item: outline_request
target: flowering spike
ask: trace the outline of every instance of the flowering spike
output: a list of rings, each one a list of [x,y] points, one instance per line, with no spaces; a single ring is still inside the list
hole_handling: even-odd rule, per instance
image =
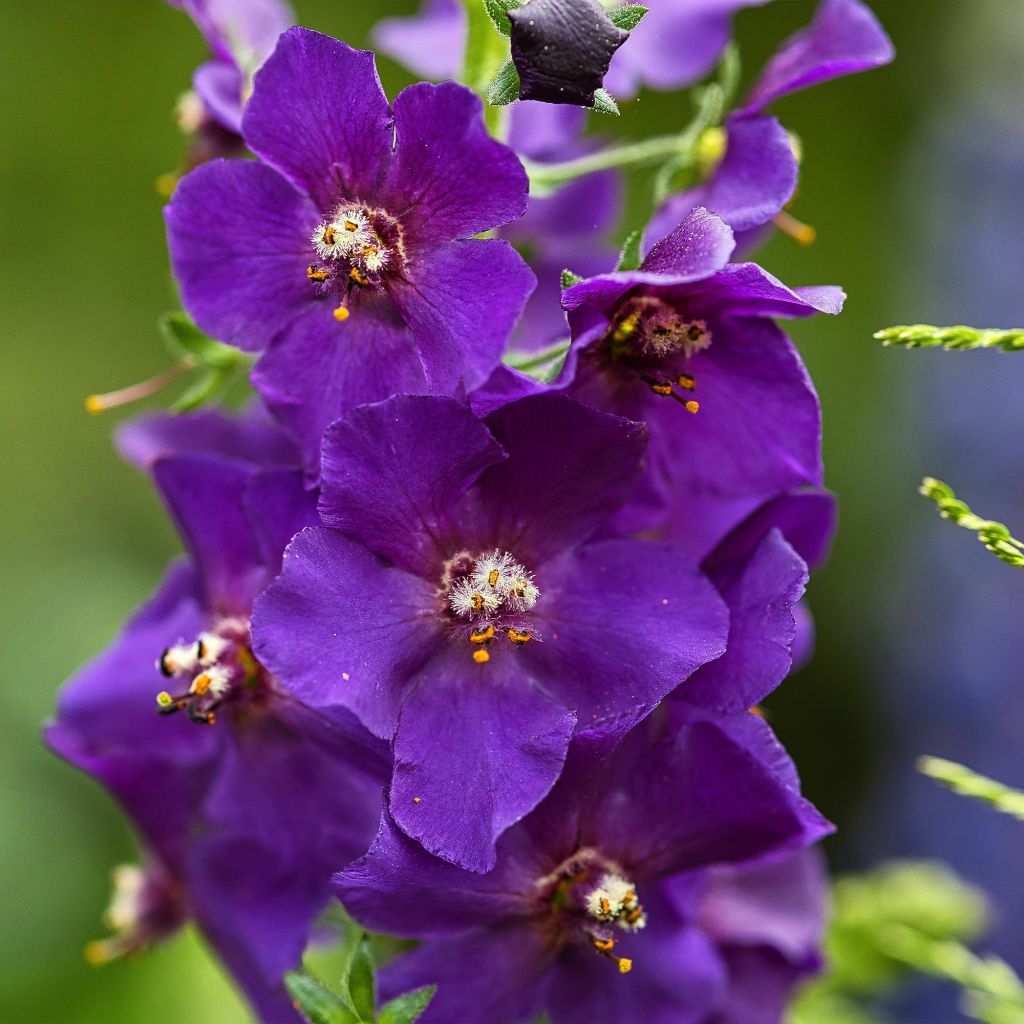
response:
[[[949,327],[940,327],[918,324],[906,326],[894,326],[877,331],[873,336],[887,347],[900,346],[907,348],[940,347],[950,350],[963,350],[985,348],[995,348],[1005,351],[1018,351],[1024,349],[1024,328],[1006,329],[982,329],[961,325]]]
[[[1024,821],[1024,791],[1015,789],[977,773],[961,764],[932,756],[924,756],[918,760],[917,767],[920,772],[951,789],[955,793],[984,801],[996,810]]]
[[[1007,527],[1001,523],[984,519],[974,514],[967,504],[958,499],[950,486],[935,478],[925,477],[919,489],[919,493],[935,502],[941,516],[977,534],[978,539],[990,551],[1007,564],[1017,567],[1024,567],[1024,543],[1011,535]]]

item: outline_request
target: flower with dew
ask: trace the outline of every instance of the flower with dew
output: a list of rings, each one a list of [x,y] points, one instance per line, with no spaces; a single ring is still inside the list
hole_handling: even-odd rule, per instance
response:
[[[355,410],[328,430],[324,444],[320,514],[325,526],[300,533],[285,553],[283,573],[256,603],[253,622],[256,655],[294,695],[315,707],[346,707],[380,738],[393,740],[395,766],[388,805],[399,826],[435,854],[477,872],[493,867],[495,840],[543,798],[560,774],[572,730],[600,720],[612,731],[619,716],[657,703],[701,665],[723,653],[727,611],[709,583],[671,547],[634,540],[592,540],[594,532],[628,496],[639,476],[645,447],[644,427],[582,406],[562,395],[540,395],[507,405],[483,421],[454,399],[400,396]]]
[[[740,247],[746,249],[759,238],[765,225],[773,222],[805,244],[813,240],[814,231],[783,212],[797,189],[798,162],[792,139],[776,118],[762,113],[771,102],[793,92],[842,76],[880,67],[891,62],[895,54],[890,40],[870,9],[858,0],[823,0],[811,23],[784,43],[762,71],[742,107],[730,115],[723,126],[707,130],[698,149],[700,170],[707,176],[699,186],[668,198],[654,215],[645,235],[650,244],[669,234],[678,223],[696,207],[705,207],[735,229]]]
[[[820,925],[820,903],[812,906],[813,934],[782,936],[758,925],[753,901],[746,906],[747,919],[730,920],[720,897],[716,906],[705,899],[722,885],[708,872],[761,863],[807,846],[831,828],[799,794],[791,764],[763,721],[752,714],[718,715],[679,704],[671,708],[671,723],[660,712],[637,725],[609,755],[606,739],[586,730],[574,739],[563,774],[547,799],[499,840],[496,867],[486,875],[472,874],[433,858],[396,828],[387,811],[368,854],[335,876],[336,891],[349,913],[367,928],[424,941],[383,969],[379,981],[385,998],[429,982],[439,986],[422,1024],[520,1024],[545,1011],[553,1024],[720,1024],[748,978],[757,984],[762,977],[730,956],[734,945],[782,946],[785,955],[804,960],[813,954]],[[786,909],[802,924],[806,910],[795,900]]]
[[[118,873],[112,924],[119,934],[90,948],[95,960],[138,949],[165,934],[185,916],[195,920],[265,1020],[298,1020],[280,978],[299,963],[313,922],[327,901],[329,872],[364,851],[373,835],[388,767],[386,753],[348,713],[308,710],[282,689],[253,654],[248,622],[253,599],[278,570],[284,544],[315,516],[314,497],[304,489],[296,451],[275,429],[258,420],[231,421],[215,413],[178,417],[158,416],[129,426],[121,438],[125,453],[148,468],[185,542],[189,558],[174,562],[155,596],[135,614],[117,641],[64,687],[45,739],[61,757],[95,777],[118,799],[135,823],[148,856],[144,870]]]
[[[223,341],[262,354],[252,378],[277,417],[299,442],[309,463],[314,465],[324,427],[351,407],[396,393],[452,393],[479,385],[496,366],[535,279],[507,241],[471,237],[522,216],[527,202],[527,178],[513,151],[487,135],[478,97],[459,84],[414,85],[400,93],[390,108],[377,76],[372,54],[303,28],[283,34],[274,53],[259,72],[243,118],[243,137],[259,160],[208,162],[182,179],[166,211],[171,259],[185,305],[201,329]]]

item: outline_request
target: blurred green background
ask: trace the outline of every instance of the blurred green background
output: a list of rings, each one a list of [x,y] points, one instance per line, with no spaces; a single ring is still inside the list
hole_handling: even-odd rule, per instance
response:
[[[4,901],[0,931],[0,1022],[227,1022],[246,1019],[240,1002],[190,934],[136,962],[92,970],[80,957],[84,942],[101,934],[110,867],[133,856],[133,838],[111,801],[94,784],[48,755],[38,736],[62,680],[105,643],[154,584],[177,543],[145,481],[117,460],[109,441],[116,417],[89,418],[82,409],[85,394],[125,385],[159,371],[168,362],[154,324],[174,304],[155,178],[178,164],[183,143],[168,113],[205,51],[188,18],[155,0],[44,0],[34,3],[7,2],[0,48],[0,196],[3,327],[0,412],[3,434],[3,591],[0,601],[3,689],[0,875]],[[806,250],[778,236],[759,260],[788,283],[843,283],[851,297],[841,319],[798,324],[794,330],[823,398],[828,481],[842,499],[842,527],[831,562],[811,586],[819,639],[816,660],[770,700],[769,715],[800,763],[807,793],[842,827],[872,800],[886,732],[878,694],[896,684],[876,658],[890,623],[872,612],[887,591],[905,536],[931,521],[913,486],[926,467],[907,428],[905,395],[915,386],[913,356],[879,350],[870,333],[883,324],[928,319],[911,241],[920,193],[907,185],[906,165],[924,124],[957,104],[963,32],[1000,34],[1014,0],[888,1],[874,4],[900,51],[895,66],[794,96],[776,111],[804,142],[805,164],[795,215],[817,227],[818,243]],[[811,4],[781,1],[741,14],[737,27],[747,80],[781,38],[809,19]],[[412,10],[413,2],[299,1],[299,22],[362,45],[371,20]],[[685,99],[645,93],[600,128],[635,135],[678,127],[689,113]],[[857,863],[851,836],[840,834],[829,852],[841,864]],[[384,83],[391,94],[409,79],[395,64],[381,60]]]

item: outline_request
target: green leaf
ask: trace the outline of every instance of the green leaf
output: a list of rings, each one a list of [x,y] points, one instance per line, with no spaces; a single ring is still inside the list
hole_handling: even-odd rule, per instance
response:
[[[377,1024],[411,1024],[423,1013],[436,991],[436,986],[431,985],[410,992],[397,997],[386,1004],[381,1010],[377,1020]]]
[[[216,341],[200,331],[186,314],[179,312],[168,312],[160,318],[159,327],[172,352],[177,356],[188,355],[194,358],[201,364],[214,369],[233,369],[243,361],[244,357],[239,350]]]
[[[617,27],[626,31],[630,31],[636,27],[650,9],[640,4],[630,4],[620,7],[612,8],[606,12],[608,17]]]
[[[548,382],[554,378],[563,366],[570,346],[570,341],[566,340],[557,343],[539,353],[508,353],[504,360],[507,365],[544,383]]]
[[[568,269],[564,269],[561,273],[561,289],[565,290],[582,281],[584,278]]]
[[[925,756],[918,759],[917,766],[919,771],[946,786],[955,793],[984,801],[996,810],[1024,821],[1024,791],[1018,790],[979,774],[958,763],[931,756]]]
[[[376,1003],[374,983],[374,964],[368,938],[364,935],[358,945],[343,978],[343,984],[348,992],[353,1009],[364,1021],[373,1021]]]
[[[508,53],[508,44],[502,36],[493,31],[494,16],[491,11],[490,0],[462,0],[467,20],[467,35],[461,81],[480,95],[484,94],[490,81]],[[507,16],[502,15],[507,24]]]
[[[985,348],[996,348],[1006,351],[1024,351],[1024,329],[981,329],[960,325],[949,327],[938,327],[930,325],[917,324],[891,327],[876,332],[873,337],[887,346],[899,346],[907,348],[940,347],[950,350],[963,350]]]
[[[487,91],[487,102],[493,106],[501,106],[509,104],[518,99],[520,88],[520,78],[518,70],[512,60],[508,58],[495,75]]]
[[[637,229],[630,232],[626,238],[621,250],[616,268],[617,271],[629,271],[638,269],[642,261],[641,248],[643,236],[643,229]]]
[[[617,102],[604,88],[598,88],[594,94],[594,101],[592,109],[596,112],[610,114],[619,116],[620,112]]]
[[[360,1024],[360,1018],[345,1005],[340,996],[315,978],[301,972],[290,972],[285,975],[285,983],[295,1005],[311,1024]]]
[[[177,414],[193,411],[211,401],[218,391],[227,383],[231,376],[231,370],[222,370],[209,368],[203,371],[197,380],[180,396],[171,404],[170,411]]]
[[[1009,529],[1002,523],[984,519],[974,514],[968,505],[958,499],[948,484],[934,478],[925,477],[919,489],[921,494],[935,502],[941,516],[976,534],[979,541],[991,552],[1007,564],[1017,567],[1024,567],[1024,543],[1011,535]]]
[[[494,26],[503,36],[509,36],[511,31],[511,22],[507,15],[509,10],[516,9],[522,6],[521,0],[483,0],[483,5],[486,12]]]

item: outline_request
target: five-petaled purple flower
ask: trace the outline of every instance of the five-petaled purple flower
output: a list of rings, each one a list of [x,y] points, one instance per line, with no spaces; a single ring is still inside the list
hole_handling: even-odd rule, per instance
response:
[[[520,1024],[545,1010],[554,1024],[725,1024],[751,1024],[756,1018],[729,1016],[729,1007],[741,1001],[744,982],[760,983],[764,976],[736,960],[746,947],[775,947],[786,962],[781,968],[788,981],[811,965],[821,917],[817,898],[785,901],[794,927],[772,930],[756,920],[756,907],[746,904],[746,917],[730,918],[724,879],[709,875],[708,869],[761,862],[807,846],[831,828],[800,795],[793,767],[764,722],[751,714],[720,716],[679,703],[637,725],[609,755],[605,738],[585,730],[574,739],[561,779],[541,805],[499,840],[496,867],[486,875],[472,874],[431,857],[396,828],[387,811],[369,853],[336,876],[336,890],[350,913],[368,928],[425,941],[381,971],[385,997],[432,982],[439,986],[422,1024]]]
[[[232,421],[214,413],[157,418],[130,425],[121,438],[126,455],[148,467],[184,539],[190,558],[173,564],[155,596],[137,613],[113,645],[67,684],[45,738],[55,752],[101,781],[133,817],[148,852],[148,867],[119,872],[112,921],[123,934],[91,949],[97,955],[132,951],[172,930],[186,915],[194,918],[265,1020],[297,1020],[281,981],[283,972],[298,965],[313,921],[329,897],[329,872],[364,851],[374,832],[388,763],[380,747],[345,711],[311,711],[286,694],[253,655],[248,623],[253,598],[279,569],[281,553],[290,536],[316,516],[312,496],[304,490],[295,451],[278,430],[256,420]]]
[[[599,720],[613,730],[619,717],[639,707],[650,707],[723,650],[728,618],[720,598],[687,559],[668,546],[633,540],[590,540],[592,534],[628,496],[639,477],[646,439],[643,426],[589,409],[561,395],[541,395],[507,405],[482,422],[455,399],[403,396],[355,410],[328,430],[324,444],[320,514],[326,526],[302,532],[285,553],[283,574],[255,604],[254,631],[257,657],[300,699],[316,707],[347,707],[377,736],[394,740],[395,766],[389,805],[397,823],[433,853],[478,872],[494,866],[494,841],[546,795],[560,773],[571,732]]]
[[[185,305],[201,328],[219,339],[250,351],[264,351],[252,378],[274,412],[298,440],[312,465],[325,427],[350,407],[401,392],[453,393],[479,385],[496,366],[535,279],[507,241],[471,237],[522,216],[527,204],[527,177],[513,152],[487,135],[478,97],[456,84],[411,86],[389,107],[375,70],[373,55],[306,29],[291,29],[258,74],[242,122],[244,140],[260,161],[220,161],[203,165],[181,181],[167,210],[170,251]]]

